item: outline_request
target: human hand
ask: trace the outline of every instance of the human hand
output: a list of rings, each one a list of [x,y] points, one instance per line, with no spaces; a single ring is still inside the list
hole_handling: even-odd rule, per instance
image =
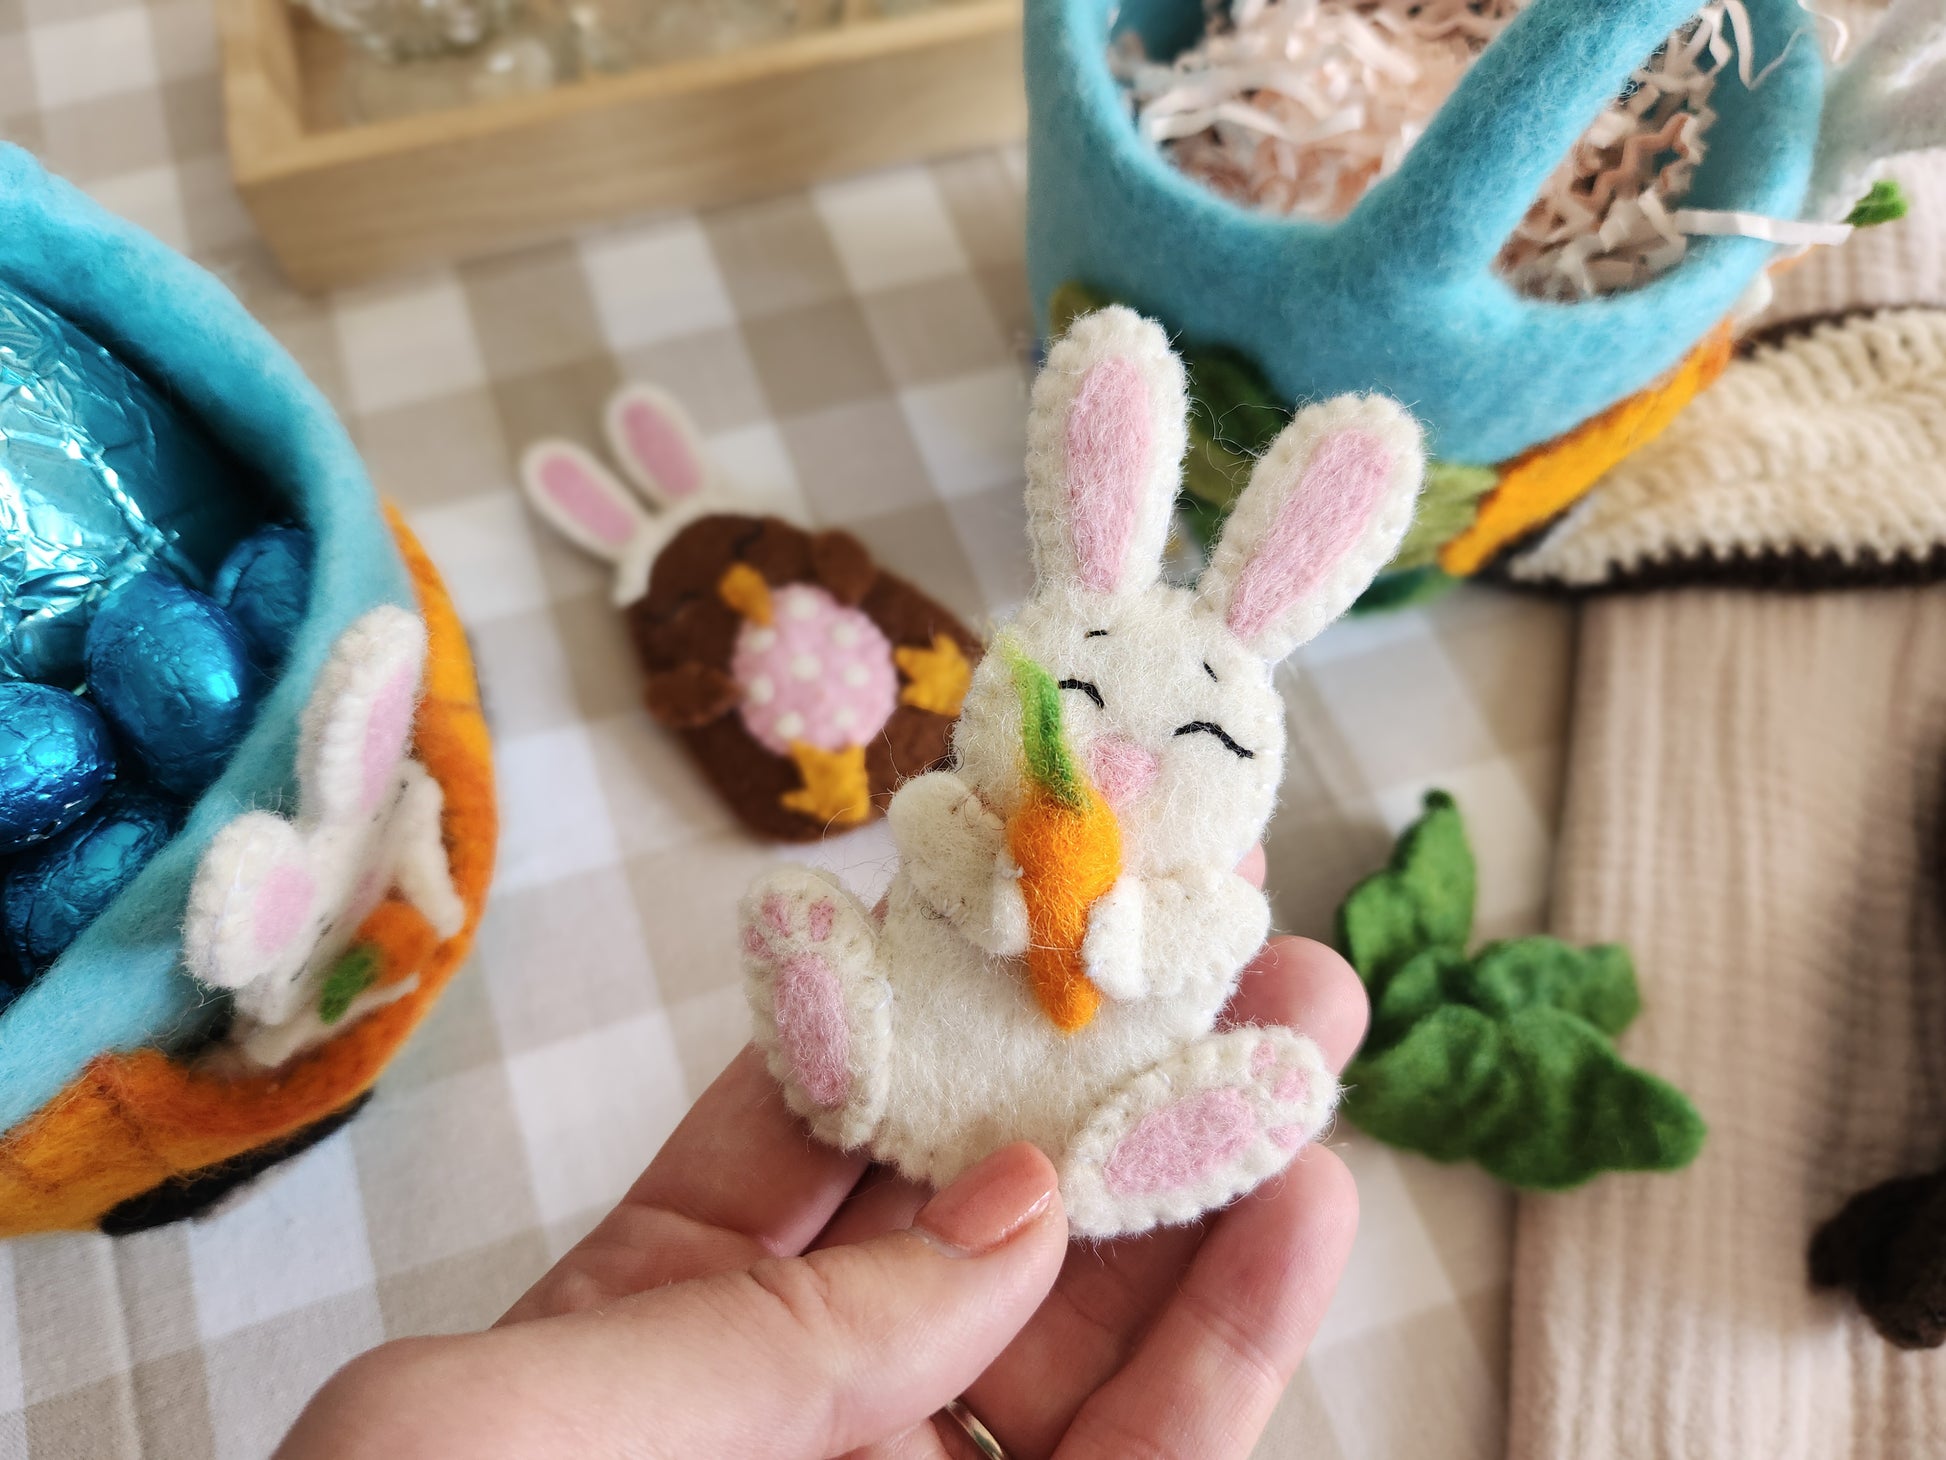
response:
[[[939,1408],[959,1394],[1017,1460],[1123,1460],[1132,1455],[1230,1460],[1247,1456],[1324,1313],[1356,1230],[1356,1198],[1348,1171],[1328,1149],[1308,1147],[1283,1176],[1202,1222],[1099,1245],[1068,1245],[1052,1165],[1024,1143],[997,1152],[937,1195],[806,1138],[754,1052],[746,1048],[701,1098],[621,1204],[485,1334],[395,1341],[356,1360],[324,1386],[279,1452],[280,1460],[702,1457],[810,1460],[847,1453],[887,1460],[968,1460],[978,1452]],[[1367,1009],[1357,976],[1322,944],[1275,939],[1247,969],[1228,1013],[1233,1022],[1298,1024],[1340,1068],[1361,1039]]]

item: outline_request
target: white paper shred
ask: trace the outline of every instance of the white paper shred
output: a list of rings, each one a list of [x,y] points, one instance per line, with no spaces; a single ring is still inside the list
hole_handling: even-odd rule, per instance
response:
[[[1524,0],[1236,0],[1227,10],[1218,0],[1203,41],[1166,65],[1149,61],[1126,33],[1110,49],[1111,68],[1130,96],[1138,128],[1182,170],[1225,196],[1267,212],[1325,220],[1343,217],[1371,185],[1394,170],[1476,57],[1518,11]],[[1690,232],[1732,232],[1784,242],[1796,237],[1780,220],[1680,209],[1716,118],[1709,101],[1718,73],[1732,66],[1746,86],[1760,86],[1770,70],[1752,71],[1750,18],[1742,0],[1711,0],[1633,73],[1621,95],[1597,118],[1542,190],[1502,250],[1496,269],[1517,289],[1530,296],[1568,301],[1635,288],[1682,262]]]

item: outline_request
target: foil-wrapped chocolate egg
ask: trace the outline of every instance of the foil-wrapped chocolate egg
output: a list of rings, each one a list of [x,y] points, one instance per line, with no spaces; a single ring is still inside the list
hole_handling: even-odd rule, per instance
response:
[[[121,586],[101,604],[87,633],[86,664],[89,693],[159,789],[191,801],[213,781],[248,728],[256,706],[259,682],[241,632],[217,603],[162,574],[151,571]]]
[[[308,607],[313,552],[309,534],[293,527],[275,525],[259,529],[232,550],[217,573],[212,589],[212,597],[232,615],[259,667],[269,673],[283,662]]]
[[[158,564],[192,585],[206,584],[228,550],[263,518],[244,471],[214,443],[200,425],[87,334],[29,297],[0,284],[0,679],[22,678],[73,687],[80,682],[85,627],[95,606],[113,587]]]
[[[183,815],[180,807],[157,796],[119,788],[59,836],[12,861],[0,882],[0,928],[4,928],[8,952],[20,973],[30,980],[51,965],[76,937],[123,891],[146,864],[174,836]]]
[[[115,774],[115,751],[106,723],[90,702],[62,689],[20,681],[0,681],[0,853],[36,844],[65,828],[101,798]]]

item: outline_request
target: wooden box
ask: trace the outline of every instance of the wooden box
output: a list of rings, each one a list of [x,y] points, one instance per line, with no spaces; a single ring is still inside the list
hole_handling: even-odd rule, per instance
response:
[[[1015,139],[1024,134],[1020,0],[963,0],[901,17],[869,18],[751,49],[566,84],[549,91],[395,120],[347,125],[337,105],[344,43],[280,0],[219,0],[228,137],[236,185],[271,250],[297,286],[313,290],[433,261],[475,256],[563,234],[588,223],[647,208],[706,206],[892,163]]]

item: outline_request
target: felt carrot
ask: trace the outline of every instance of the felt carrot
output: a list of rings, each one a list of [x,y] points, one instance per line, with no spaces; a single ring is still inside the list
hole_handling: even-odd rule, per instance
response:
[[[1060,690],[1047,670],[1009,645],[1007,651],[1022,712],[1022,748],[1028,792],[1008,825],[1009,847],[1021,871],[1020,885],[1029,920],[1028,975],[1038,1003],[1060,1029],[1071,1034],[1085,1027],[1096,1014],[1102,995],[1086,976],[1080,954],[1091,908],[1114,884],[1121,871],[1122,852],[1119,822],[1076,764],[1065,741]]]

